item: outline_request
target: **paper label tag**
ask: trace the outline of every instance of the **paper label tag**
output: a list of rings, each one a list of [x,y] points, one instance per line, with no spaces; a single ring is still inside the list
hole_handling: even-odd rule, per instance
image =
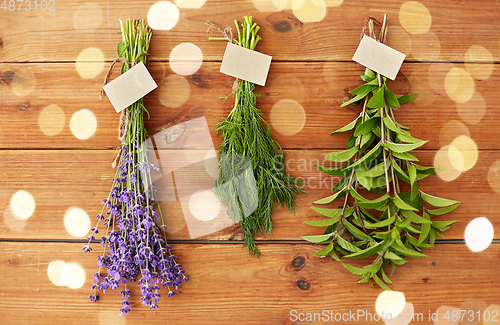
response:
[[[220,72],[236,78],[248,81],[259,85],[264,86],[266,81],[270,66],[272,57],[237,45],[232,43],[228,43],[225,52],[221,66]]]
[[[352,59],[354,61],[392,80],[396,78],[398,72],[403,62],[406,55],[385,45],[366,35],[364,35]]]
[[[157,88],[157,85],[147,69],[143,62],[140,62],[126,72],[102,87],[117,112],[119,112],[126,108],[156,88]]]

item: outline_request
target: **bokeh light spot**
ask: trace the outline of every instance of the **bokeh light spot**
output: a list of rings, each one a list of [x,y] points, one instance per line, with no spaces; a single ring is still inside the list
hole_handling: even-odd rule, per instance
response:
[[[62,279],[61,275],[61,271],[62,269],[66,264],[65,262],[61,260],[56,260],[58,261],[53,261],[49,263],[47,270],[48,276],[51,282],[57,286],[65,286],[65,284]]]
[[[202,221],[209,221],[215,218],[219,214],[220,210],[220,202],[213,192],[210,190],[201,190],[196,192],[190,197],[189,202],[189,207],[190,211],[195,218]]]
[[[428,32],[423,34],[416,34],[411,36],[412,44],[412,49],[411,53],[416,60],[420,61],[429,61],[436,60],[439,58],[441,50],[441,44],[437,36],[432,32]]]
[[[66,119],[64,111],[57,105],[53,104],[48,106],[47,106],[41,111],[39,115],[38,122],[40,128],[42,132],[48,136],[54,136],[58,134],[63,130],[65,123]]]
[[[32,70],[25,67],[23,67],[15,71],[15,75],[13,77],[11,81],[11,87],[13,91],[16,95],[20,97],[24,97],[30,95],[34,91],[36,84],[36,77]]]
[[[5,226],[11,230],[18,232],[23,230],[27,224],[27,220],[25,219],[21,219],[17,217],[13,214],[9,204],[5,209],[3,215],[3,221]]]
[[[461,172],[469,171],[476,163],[478,158],[478,152],[476,144],[473,140],[466,136],[462,135],[458,137],[451,143],[449,151],[449,158],[450,162],[454,168]],[[462,161],[453,159],[455,157],[459,155],[462,157]]]
[[[77,112],[73,115],[70,121],[70,128],[75,137],[79,139],[84,140],[90,138],[95,132],[97,128],[97,121],[95,116],[90,110],[85,109]]]
[[[424,5],[419,2],[415,1],[409,1],[402,4],[399,11],[399,19],[402,27],[406,30],[411,34],[423,34],[428,32],[431,26],[432,22],[432,17],[428,9]]]
[[[429,66],[428,73],[428,78],[429,84],[433,90],[440,94],[447,94],[444,87],[445,83],[445,78],[448,73],[454,67],[451,63],[447,62],[445,63],[433,63]]]
[[[104,67],[104,57],[102,53],[99,49],[95,48],[88,48],[80,52],[76,60],[76,69],[78,73],[82,78],[87,79],[92,79],[96,77],[100,74]]]
[[[468,128],[462,122],[455,120],[451,120],[444,125],[440,132],[439,138],[439,142],[441,146],[449,145],[454,140],[458,137],[462,135],[470,137],[470,133]]]
[[[85,271],[81,265],[77,263],[65,263],[61,268],[60,272],[60,276],[63,284],[69,288],[73,289],[77,289],[82,287],[85,282],[85,278],[86,276]]]
[[[460,176],[461,172],[455,168],[454,168],[449,159],[449,152],[450,146],[448,145],[441,148],[436,154],[434,158],[434,167],[438,176],[443,180],[448,182],[452,181]],[[455,157],[456,160],[460,157]],[[459,164],[456,161],[455,164]]]
[[[77,8],[73,14],[73,25],[75,29],[80,30],[84,30],[89,31],[97,29],[102,23],[103,13],[101,8],[98,4],[91,2],[87,2],[82,4]]]
[[[475,298],[469,298],[464,301],[460,306],[460,310],[464,311],[468,314],[461,320],[460,325],[477,325],[482,324],[482,316],[481,319],[478,315],[482,315],[483,312],[487,307],[486,301]],[[471,311],[475,313],[475,317],[471,317]]]
[[[465,103],[456,103],[457,113],[463,121],[469,124],[475,125],[482,120],[486,112],[486,102],[483,96],[477,91],[475,91],[470,100]]]
[[[414,313],[414,307],[412,303],[410,303],[406,302],[404,307],[403,309],[399,314],[395,315],[391,315],[392,319],[388,320],[384,320],[385,325],[406,325],[413,321],[416,322],[424,320],[419,316],[420,315]]]
[[[390,47],[398,51],[407,55],[407,57],[410,53],[412,48],[412,40],[410,36],[407,31],[402,28],[398,26],[388,26],[388,34],[391,37],[388,37],[387,44]]]
[[[271,110],[270,116],[270,120],[273,127],[280,133],[286,135],[293,135],[301,131],[305,124],[306,118],[305,112],[302,106],[298,102],[289,99],[285,99],[280,101],[275,104]]]
[[[463,69],[459,68],[453,68],[448,72],[446,76],[444,85],[446,93],[451,99],[459,103],[464,103],[470,100],[474,92],[475,86],[473,79],[468,72]]]
[[[207,172],[210,176],[214,178],[218,177],[219,173],[219,165],[216,152],[215,149],[211,149],[206,155],[204,160],[205,168]]]
[[[461,315],[460,309],[455,307],[446,306],[442,305],[443,306],[440,306],[436,312],[432,313],[430,317],[434,320],[434,325],[456,325],[459,323]],[[453,315],[457,315],[457,318],[453,317]],[[447,315],[451,317],[443,317]]]
[[[318,22],[322,20],[326,15],[326,5],[324,0],[292,0],[292,10],[297,19],[304,23],[309,22]]]
[[[35,210],[36,205],[34,197],[28,192],[23,190],[20,190],[13,195],[10,201],[10,209],[12,214],[18,218],[23,219],[27,219],[32,216]]]
[[[483,318],[482,316],[483,321],[483,325],[498,325],[500,314],[500,305],[498,304],[492,304],[487,307],[483,313]]]
[[[66,211],[64,219],[64,223],[65,227],[69,234],[75,237],[85,237],[89,233],[91,225],[90,219],[87,213],[82,209],[78,207],[71,207]]]
[[[196,9],[200,8],[205,4],[206,0],[175,0],[175,4],[180,8],[183,8]]]
[[[278,8],[277,7],[274,3],[276,0],[274,1],[270,0],[252,0],[252,2],[255,8],[261,12],[276,12],[282,10]],[[278,5],[280,5],[279,2]]]
[[[329,7],[336,7],[342,5],[343,1],[344,0],[324,0],[326,6]]]
[[[467,51],[465,55],[465,68],[475,79],[484,80],[488,79],[492,73],[494,68],[493,62],[493,58],[490,52],[485,48],[481,46],[477,45],[472,45]]]
[[[292,0],[273,0],[271,1],[274,6],[277,10],[291,9],[291,4]]]
[[[490,245],[494,237],[494,229],[492,224],[487,218],[483,217],[479,217],[471,221],[467,226],[465,232],[465,241],[470,250],[474,252],[479,252],[487,249]]]
[[[375,305],[377,313],[381,315],[382,313],[386,314],[390,313],[392,315],[396,315],[402,312],[404,308],[406,303],[404,294],[402,292],[385,290],[378,296],[376,301],[376,305]]]
[[[178,7],[172,3],[167,1],[162,1],[156,3],[149,9],[147,17],[148,25],[154,30],[170,30],[176,25],[179,20],[179,16],[180,16]]]
[[[188,81],[183,77],[179,75],[171,74],[166,77],[160,85],[157,91],[159,98],[160,102],[165,106],[171,108],[176,108],[182,106],[189,99],[190,93],[190,85]]]
[[[171,69],[176,73],[180,75],[190,75],[194,73],[201,67],[203,60],[203,56],[202,52],[196,45],[189,43],[183,43],[176,46],[172,51],[170,55],[169,61]]]
[[[500,194],[500,160],[496,160],[490,167],[488,171],[487,179],[490,186],[493,190],[499,194]]]

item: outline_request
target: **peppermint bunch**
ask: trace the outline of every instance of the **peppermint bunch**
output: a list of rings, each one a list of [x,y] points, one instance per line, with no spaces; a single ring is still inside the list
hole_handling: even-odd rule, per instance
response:
[[[146,141],[147,133],[144,126],[144,113],[148,113],[141,98],[125,110],[125,119],[120,131],[122,139],[113,184],[108,197],[103,200],[104,207],[97,217],[97,226],[91,230],[87,245],[83,248],[84,252],[92,251],[91,244],[100,227],[104,227],[105,234],[100,241],[103,248],[103,255],[97,257],[99,269],[95,274],[91,289],[93,293],[88,298],[95,303],[99,297],[98,292],[119,288],[122,283],[124,287],[121,293],[123,299],[120,316],[131,311],[129,298],[132,292],[128,288],[128,283],[139,281],[142,303],[152,309],[157,308],[160,296],[160,287],[167,288],[169,297],[173,296],[181,282],[187,281],[188,277],[177,261],[165,239],[167,227],[164,222],[159,205],[154,210],[157,203],[156,188],[152,186],[151,170],[160,170],[148,161]],[[118,46],[118,55],[123,59],[122,74],[137,62],[141,61],[146,65],[146,57],[152,32],[143,21],[127,21],[125,27],[120,19],[122,39]]]
[[[373,286],[372,280],[381,288],[389,290],[388,284],[392,283],[389,278],[398,266],[405,264],[410,257],[428,257],[422,251],[427,248],[432,248],[437,237],[442,237],[441,232],[448,230],[455,221],[435,221],[432,217],[443,215],[452,211],[459,206],[460,202],[430,195],[421,190],[417,182],[436,173],[434,168],[417,165],[418,158],[409,152],[422,146],[428,142],[412,137],[408,128],[396,122],[394,111],[417,98],[418,94],[404,95],[396,95],[389,89],[385,77],[368,69],[360,76],[364,83],[349,93],[356,96],[340,106],[343,107],[356,102],[363,102],[362,110],[355,120],[331,134],[353,131],[346,144],[346,150],[328,153],[325,158],[339,164],[334,168],[318,167],[327,174],[340,176],[340,180],[332,189],[333,194],[313,203],[323,205],[342,199],[339,208],[312,207],[315,211],[327,217],[326,220],[308,221],[309,226],[326,227],[323,235],[307,236],[301,237],[310,242],[327,245],[315,254],[324,257],[329,257],[340,262],[358,279],[358,283],[368,283]],[[387,24],[385,18],[378,39],[375,34],[374,22],[371,18],[368,24],[370,36],[384,43],[387,38]],[[368,264],[361,268],[346,264],[344,259],[363,259],[373,257]],[[391,272],[385,271],[390,267]]]

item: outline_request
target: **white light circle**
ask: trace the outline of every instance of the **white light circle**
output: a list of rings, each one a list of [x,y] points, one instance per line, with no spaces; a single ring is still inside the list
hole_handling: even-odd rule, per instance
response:
[[[33,196],[29,192],[22,190],[20,190],[13,195],[10,201],[10,208],[13,215],[21,219],[27,219],[32,216],[35,210],[36,204]]]
[[[154,30],[170,30],[176,25],[179,20],[179,10],[177,6],[170,2],[166,1],[162,1],[156,3],[149,9],[147,17],[148,25]]]
[[[61,268],[60,274],[61,278],[63,284],[72,289],[77,289],[82,287],[85,282],[85,270],[77,263],[65,263]]]
[[[190,75],[194,73],[201,67],[203,60],[203,54],[199,47],[193,44],[189,43],[183,43],[176,46],[172,51],[169,58],[169,63],[172,70],[176,73],[180,75]]]
[[[64,221],[65,227],[69,234],[75,237],[85,237],[89,233],[91,225],[90,219],[87,213],[82,209],[78,207],[72,207],[67,210],[65,214]]]
[[[62,268],[67,264],[65,262],[61,260],[56,260],[58,261],[53,261],[49,263],[49,265],[47,269],[47,273],[50,280],[53,283],[57,286],[65,286],[65,285],[61,277],[61,272]]]
[[[210,190],[201,190],[196,192],[190,197],[189,202],[189,207],[190,211],[196,219],[203,221],[209,221],[215,218],[219,214],[220,210],[220,202],[213,192]]]
[[[219,166],[217,156],[215,149],[210,149],[212,150],[209,150],[205,157],[204,164],[205,164],[205,168],[207,172],[211,177],[216,178],[219,174]]]
[[[468,247],[474,252],[479,252],[484,250],[490,246],[494,237],[494,229],[492,224],[487,218],[483,217],[479,217],[471,221],[467,226],[465,232],[465,241]]]
[[[70,129],[74,136],[81,140],[89,139],[95,132],[97,128],[97,120],[95,116],[91,111],[87,109],[83,109],[75,113],[72,117],[70,121]]]
[[[378,297],[376,301],[376,310],[378,314],[382,314],[382,313],[386,314],[390,313],[392,315],[397,315],[402,312],[405,307],[406,302],[404,294],[402,292],[394,291],[390,291],[386,290],[381,293]]]

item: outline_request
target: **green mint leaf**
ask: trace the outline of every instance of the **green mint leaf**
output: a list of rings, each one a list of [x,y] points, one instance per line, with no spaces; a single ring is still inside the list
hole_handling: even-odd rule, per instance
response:
[[[354,147],[352,148],[344,151],[334,152],[328,153],[324,158],[334,162],[343,162],[347,161],[353,157],[358,151],[358,147]]]
[[[333,242],[332,242],[324,248],[316,252],[315,255],[322,256],[328,256],[333,249],[334,249],[334,245]]]
[[[396,96],[400,104],[405,104],[410,103],[416,99],[419,95],[419,93],[413,93],[415,94],[406,95],[402,95]]]
[[[368,108],[383,108],[384,106],[384,91],[383,87],[381,88],[380,88],[376,91],[368,102],[367,105]]]
[[[341,128],[331,133],[331,135],[333,135],[342,132],[348,131],[353,129],[358,121],[359,117],[355,119],[355,120]]]
[[[327,241],[333,237],[334,233],[329,233],[331,234],[322,235],[306,236],[302,236],[301,238],[307,241],[314,243],[321,243]]]
[[[396,108],[401,108],[400,103],[395,95],[390,90],[385,84],[384,86],[384,95],[386,103],[390,106]]]
[[[326,204],[331,202],[339,198],[341,198],[345,196],[348,192],[347,188],[344,188],[344,189],[328,197],[313,202],[313,204]]]
[[[451,205],[460,204],[460,202],[458,201],[441,198],[427,194],[422,191],[420,191],[421,196],[424,201],[434,206],[439,207],[446,207]]]
[[[390,142],[386,142],[384,146],[385,148],[397,153],[405,153],[409,151],[411,151],[423,145],[429,141],[422,141],[422,142],[411,144],[403,144]]]

